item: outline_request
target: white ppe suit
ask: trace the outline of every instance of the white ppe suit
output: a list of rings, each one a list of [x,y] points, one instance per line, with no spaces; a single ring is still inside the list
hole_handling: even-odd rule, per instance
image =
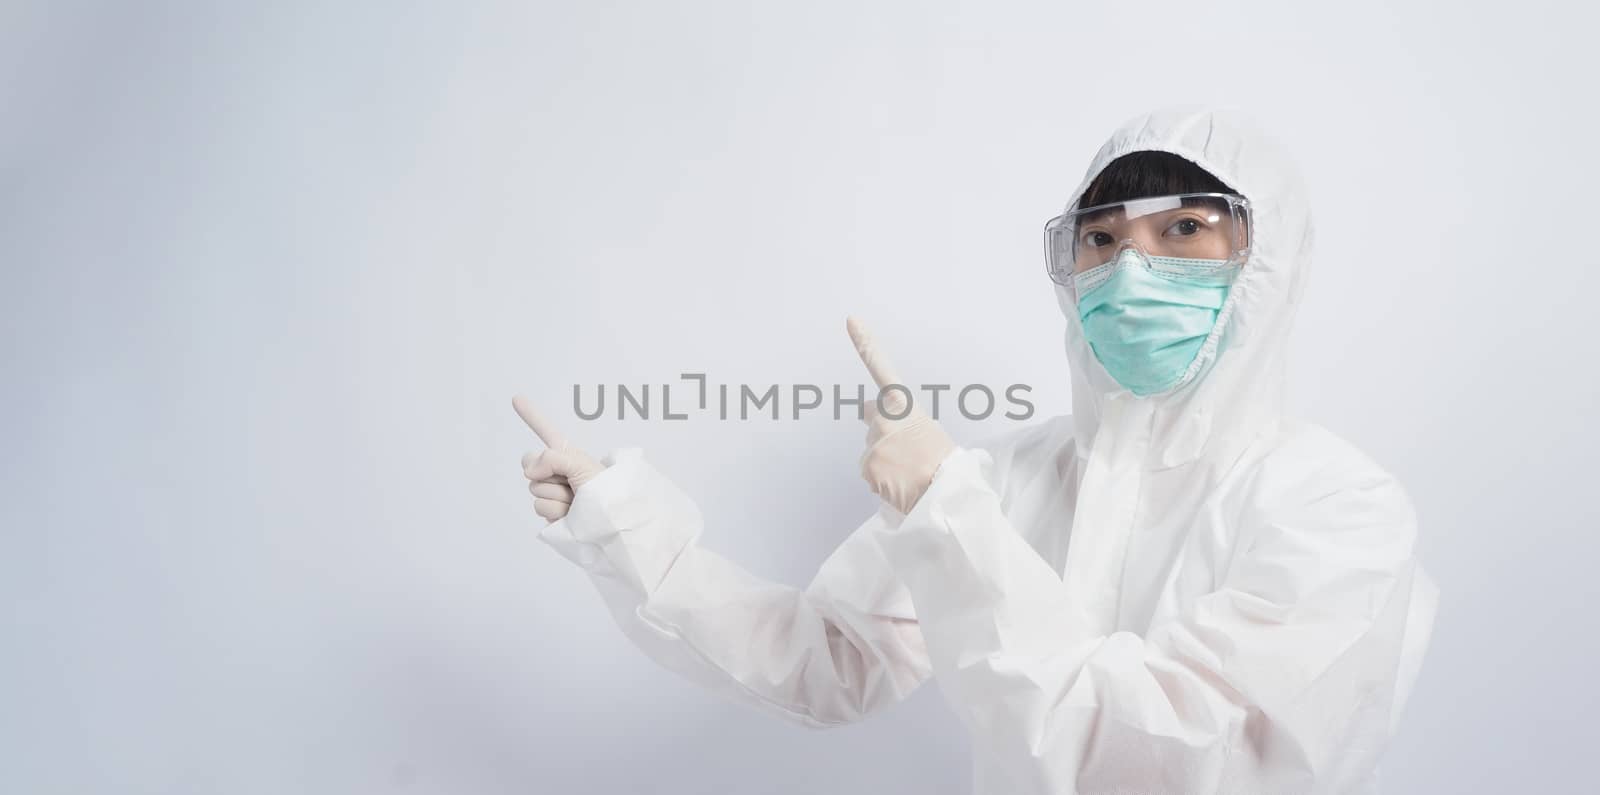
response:
[[[697,544],[702,519],[695,505],[632,448],[619,449],[604,472],[578,490],[568,515],[545,528],[541,537],[588,572],[626,635],[658,662],[692,679],[811,727],[851,722],[895,702],[932,676],[972,736],[976,793],[1341,793],[1374,791],[1378,758],[1393,731],[1427,645],[1438,592],[1416,562],[1414,510],[1395,479],[1338,436],[1282,413],[1286,340],[1307,276],[1312,237],[1307,201],[1293,168],[1273,144],[1227,113],[1171,109],[1126,123],[1099,151],[1068,207],[1108,163],[1129,151],[1160,150],[1190,159],[1244,195],[1254,206],[1253,248],[1202,351],[1208,368],[1196,382],[1167,394],[1139,399],[1115,383],[1093,358],[1066,290],[1058,285],[1072,375],[1073,412],[949,454],[909,515],[882,510],[846,538],[805,590],[763,581]]]

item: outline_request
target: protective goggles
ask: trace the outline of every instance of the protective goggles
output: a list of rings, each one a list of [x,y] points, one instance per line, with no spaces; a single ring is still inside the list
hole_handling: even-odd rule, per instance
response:
[[[1192,193],[1144,198],[1074,210],[1047,221],[1044,232],[1047,270],[1052,280],[1072,289],[1075,275],[1114,261],[1129,247],[1138,250],[1147,259],[1215,261],[1233,266],[1243,265],[1248,258],[1251,235],[1250,203],[1240,195],[1216,193]]]

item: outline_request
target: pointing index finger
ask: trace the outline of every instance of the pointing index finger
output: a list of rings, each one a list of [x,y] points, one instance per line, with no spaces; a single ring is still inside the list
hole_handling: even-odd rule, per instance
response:
[[[861,359],[878,387],[881,389],[889,385],[902,383],[897,376],[887,358],[876,345],[876,341],[860,320],[852,316],[847,318],[847,330]]]
[[[513,398],[512,405],[515,411],[534,433],[549,447],[555,449],[561,449],[567,447],[567,441],[564,435],[553,426],[524,396],[518,395]]]

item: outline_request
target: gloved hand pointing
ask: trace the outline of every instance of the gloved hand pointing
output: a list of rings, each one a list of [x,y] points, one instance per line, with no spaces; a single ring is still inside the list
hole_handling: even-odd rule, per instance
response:
[[[877,348],[873,338],[860,321],[847,317],[847,329],[858,353],[882,395],[883,413],[878,412],[877,401],[869,401],[865,407],[867,427],[866,450],[861,459],[861,471],[871,490],[892,507],[904,514],[908,513],[925,492],[942,462],[956,446],[939,424],[918,407],[908,404],[909,388],[898,379],[887,359]],[[881,391],[892,383],[900,386],[887,392]]]
[[[575,490],[602,472],[606,467],[580,449],[573,447],[525,397],[515,396],[512,402],[514,410],[547,447],[543,452],[527,452],[522,458],[523,472],[530,482],[529,489],[535,499],[535,513],[551,522],[557,521],[566,515],[574,498]]]

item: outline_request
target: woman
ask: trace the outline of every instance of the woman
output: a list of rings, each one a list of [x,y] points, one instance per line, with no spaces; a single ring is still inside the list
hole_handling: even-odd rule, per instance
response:
[[[934,677],[972,736],[979,793],[1296,793],[1369,791],[1427,644],[1437,592],[1414,558],[1415,520],[1408,498],[1392,477],[1345,441],[1283,413],[1283,383],[1289,325],[1306,281],[1312,235],[1306,200],[1292,167],[1273,145],[1228,113],[1171,109],[1129,121],[1100,149],[1063,215],[1046,225],[1047,262],[1066,321],[1074,412],[972,448],[958,447],[922,412],[872,416],[863,472],[886,506],[847,538],[804,591],[762,581],[695,543],[701,528],[697,507],[632,449],[621,450],[607,468],[564,444],[521,401],[518,408],[553,449],[523,460],[540,515],[553,520],[541,537],[590,573],[625,633],[655,660],[692,678],[806,725],[824,727],[858,720]],[[858,324],[850,332],[879,386],[897,380]]]

